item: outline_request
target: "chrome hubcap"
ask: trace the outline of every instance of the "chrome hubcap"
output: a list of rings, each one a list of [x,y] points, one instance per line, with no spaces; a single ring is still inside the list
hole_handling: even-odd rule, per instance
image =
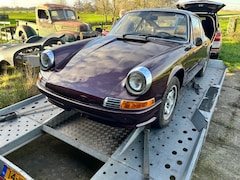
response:
[[[163,116],[164,120],[168,120],[172,113],[174,109],[176,103],[177,97],[177,92],[178,90],[176,85],[172,86],[172,87],[167,96],[166,103],[165,101],[164,108],[164,112]]]

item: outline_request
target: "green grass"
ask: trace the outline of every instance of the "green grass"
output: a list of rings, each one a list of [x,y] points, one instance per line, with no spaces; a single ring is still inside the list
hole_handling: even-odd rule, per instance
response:
[[[221,52],[219,58],[219,59],[223,60],[225,64],[228,68],[229,71],[233,72],[239,70],[240,70],[240,51],[239,53],[240,47],[240,42],[236,42],[231,40],[224,40],[222,46]]]
[[[12,23],[10,24],[12,25],[16,25],[16,20],[27,20],[32,21],[30,20],[35,20],[35,12],[33,11],[10,11],[12,12],[8,11],[0,11],[0,13],[4,14],[3,13],[10,15],[9,16],[9,20],[5,20]]]
[[[96,25],[99,24],[107,24],[111,23],[111,17],[109,16],[107,16],[107,22],[105,22],[105,17],[103,15],[92,13],[88,14],[84,13],[79,13],[78,15],[80,19],[78,19],[82,22],[85,22]]]
[[[107,16],[107,22],[105,21],[105,17],[102,15],[94,13],[80,13],[76,15],[79,17],[79,21],[89,23],[93,25],[93,26],[97,26],[99,27],[101,25],[105,26],[106,25],[111,25],[111,16]],[[16,24],[16,20],[21,20],[32,21],[36,19],[35,16],[35,12],[33,11],[11,11],[13,12],[5,11],[0,11],[0,13],[4,13],[9,15],[9,20],[5,20],[8,21],[10,21],[12,25],[14,25]]]
[[[39,93],[37,89],[35,83],[36,85],[37,75],[39,70],[26,68],[25,69],[17,70],[16,69],[12,72],[8,74],[0,75],[0,100],[1,98],[0,104],[0,108],[2,108],[20,101],[27,98],[35,95]]]
[[[222,46],[220,54],[219,59],[223,60],[229,71],[233,72],[237,70],[240,70],[240,51],[239,53],[240,47],[240,19],[238,20],[236,32],[232,33],[228,33],[228,26],[229,18],[232,18],[230,17],[221,17],[220,15],[219,20],[219,21],[222,33],[223,33],[223,39]],[[228,11],[223,13],[225,15],[233,14],[235,15],[233,16],[238,15],[240,16],[240,12],[231,12]]]
[[[228,16],[239,15],[240,13],[239,11],[232,11],[226,10],[222,10],[218,12],[218,16],[221,16],[219,17],[224,16]]]
[[[107,22],[105,21],[105,17],[102,15],[97,14],[93,13],[89,14],[83,13],[79,13],[78,15],[80,19],[79,20],[79,21],[88,23],[92,25],[94,30],[97,27],[101,27],[103,29],[110,29],[112,24],[111,18],[109,15],[107,18]]]

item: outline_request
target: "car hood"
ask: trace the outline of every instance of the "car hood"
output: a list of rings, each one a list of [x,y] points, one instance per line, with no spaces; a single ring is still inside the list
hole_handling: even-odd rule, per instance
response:
[[[94,40],[88,44],[72,58],[68,64],[60,72],[54,72],[49,76],[47,86],[51,89],[62,94],[66,93],[65,96],[73,96],[74,99],[82,95],[86,96],[90,94],[96,97],[102,98],[109,96],[117,97],[122,96],[126,97],[128,95],[122,93],[126,92],[124,89],[124,81],[127,75],[132,68],[139,66],[144,62],[144,66],[148,66],[151,60],[180,46],[180,43],[172,43],[161,41],[157,42],[145,41],[135,41],[106,36],[106,37]]]
[[[83,32],[92,31],[90,28],[90,27],[87,23],[83,23],[78,21],[73,20],[71,21],[58,21],[54,22],[55,25],[58,31],[70,31],[81,32],[79,31]]]
[[[180,9],[186,10],[194,12],[201,12],[216,13],[220,10],[226,5],[224,4],[219,2],[209,1],[186,1],[188,2],[184,2],[177,4],[177,8]]]
[[[73,21],[70,20],[68,21],[55,21],[54,24],[60,26],[67,27],[71,26],[69,27],[79,27],[81,23],[79,21],[71,20]]]

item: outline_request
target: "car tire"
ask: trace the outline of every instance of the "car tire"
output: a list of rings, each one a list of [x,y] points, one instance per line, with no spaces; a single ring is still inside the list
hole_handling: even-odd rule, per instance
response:
[[[212,53],[210,56],[211,59],[218,59],[219,54],[217,53]]]
[[[153,126],[157,128],[161,128],[167,126],[170,122],[173,116],[175,107],[177,102],[180,88],[180,82],[179,80],[175,75],[170,81],[163,96],[162,102],[160,105],[159,113],[157,119],[154,121]]]

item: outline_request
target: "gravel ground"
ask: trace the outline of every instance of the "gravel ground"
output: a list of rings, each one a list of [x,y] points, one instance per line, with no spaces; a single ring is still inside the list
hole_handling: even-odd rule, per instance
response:
[[[240,71],[235,73],[227,73],[217,105],[213,115],[206,140],[204,144],[194,173],[192,179],[195,180],[215,180],[240,179],[240,162],[239,164],[240,156],[240,107]],[[69,179],[73,180],[78,179],[83,180],[90,179],[103,164],[103,163],[62,142],[48,135],[44,135],[34,141],[7,156],[7,158],[13,162],[37,180],[44,180],[57,179],[55,180]]]

